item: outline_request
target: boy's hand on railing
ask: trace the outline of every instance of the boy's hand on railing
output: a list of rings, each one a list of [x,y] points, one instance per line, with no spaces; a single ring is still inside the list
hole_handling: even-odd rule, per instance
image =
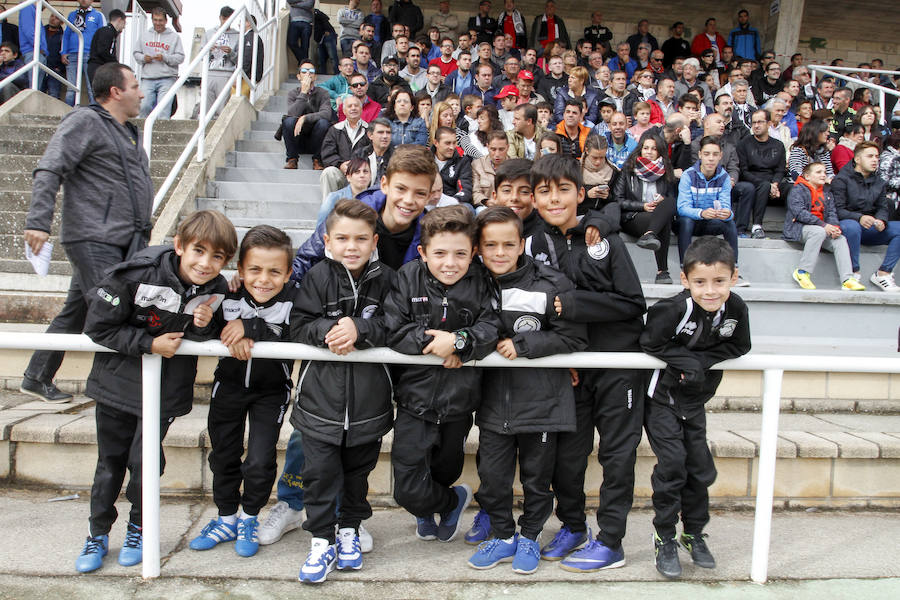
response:
[[[441,330],[428,329],[424,333],[433,337],[432,341],[427,344],[423,350],[423,354],[434,354],[442,358],[447,358],[454,354],[456,337],[454,333]],[[456,367],[447,367],[451,369]]]
[[[241,319],[234,319],[226,324],[222,331],[220,338],[223,344],[228,347],[244,338],[245,334],[245,329]]]
[[[358,332],[352,318],[344,316],[328,331],[325,337],[325,342],[333,353],[340,355],[348,354],[356,349],[354,345],[358,338]]]
[[[513,342],[510,338],[506,338],[499,341],[496,348],[498,353],[505,358],[512,360],[517,359],[517,353],[514,346]]]
[[[251,358],[251,350],[254,344],[253,340],[246,338],[241,338],[228,347],[232,357],[233,357],[239,360],[246,361]]]
[[[162,356],[165,358],[172,358],[179,347],[183,336],[183,332],[172,332],[162,334],[154,338],[151,347],[151,352]]]
[[[206,302],[202,303],[195,308],[193,312],[193,320],[194,326],[200,329],[204,328],[211,322],[213,315],[213,310],[210,305],[216,301],[216,296],[211,296]]]
[[[457,354],[451,354],[450,356],[446,357],[443,363],[443,367],[449,369],[454,369],[461,368],[463,363]]]

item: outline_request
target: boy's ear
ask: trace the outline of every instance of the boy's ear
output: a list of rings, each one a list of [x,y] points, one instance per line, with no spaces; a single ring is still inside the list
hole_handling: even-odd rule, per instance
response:
[[[491,203],[492,207],[496,201],[497,197],[496,189],[495,189],[493,190],[492,190],[490,199]]]
[[[738,281],[739,274],[737,265],[736,267],[735,265],[730,282],[730,286],[732,287],[736,285]]]
[[[525,239],[521,237],[520,241],[518,253],[518,256],[522,256],[524,252],[525,248]]]
[[[181,243],[180,236],[176,235],[173,240],[173,244],[175,251],[178,256],[182,256],[184,253],[184,248]]]
[[[680,281],[684,288],[689,288],[689,284],[688,279],[683,269],[680,273]]]
[[[381,179],[380,180],[380,188],[382,192],[386,195],[387,195],[388,191],[388,179],[386,175],[382,175]]]
[[[418,245],[417,246],[417,251],[423,262],[427,262],[425,255],[423,246],[420,244]]]
[[[585,190],[583,186],[579,186],[578,192],[577,203],[580,204],[582,203],[585,197]]]

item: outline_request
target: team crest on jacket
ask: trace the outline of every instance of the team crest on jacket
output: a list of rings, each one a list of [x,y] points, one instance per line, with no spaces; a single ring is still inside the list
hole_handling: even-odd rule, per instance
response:
[[[369,319],[373,316],[377,309],[377,305],[369,305],[364,308],[361,312],[361,319]]]
[[[609,253],[609,243],[607,239],[603,239],[598,243],[587,247],[587,251],[590,257],[598,261],[604,259]]]
[[[731,337],[735,330],[737,323],[737,319],[726,319],[723,323],[719,330],[719,336],[725,338]]]
[[[455,175],[455,166],[451,164],[448,168],[447,174],[449,178],[453,178]]]
[[[535,317],[531,315],[523,315],[516,319],[513,325],[513,330],[517,333],[532,332],[539,331],[541,327],[540,321]]]

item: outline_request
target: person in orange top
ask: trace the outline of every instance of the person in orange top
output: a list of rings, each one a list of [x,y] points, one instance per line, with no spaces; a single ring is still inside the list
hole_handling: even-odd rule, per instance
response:
[[[555,131],[560,137],[562,142],[562,153],[571,155],[580,161],[584,148],[585,142],[591,130],[583,124],[584,104],[581,98],[567,98],[562,120],[558,124]]]

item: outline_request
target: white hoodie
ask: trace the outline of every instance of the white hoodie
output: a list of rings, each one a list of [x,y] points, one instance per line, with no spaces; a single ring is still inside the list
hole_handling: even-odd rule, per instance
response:
[[[179,35],[168,26],[162,33],[158,33],[152,28],[142,33],[140,42],[133,54],[136,61],[142,65],[141,77],[148,79],[178,77],[178,65],[184,61],[185,56]],[[144,64],[144,57],[162,55],[162,61],[155,60]]]

